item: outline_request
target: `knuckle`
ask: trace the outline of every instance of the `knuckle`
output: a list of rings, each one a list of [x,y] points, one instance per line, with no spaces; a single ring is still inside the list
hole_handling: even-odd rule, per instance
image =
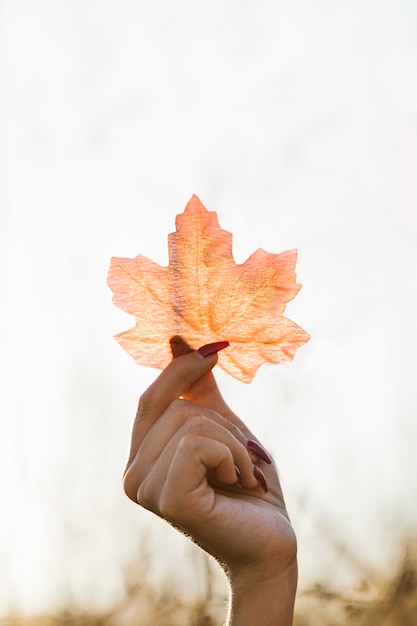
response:
[[[125,493],[132,501],[137,502],[138,481],[135,475],[134,470],[133,472],[131,466],[124,475],[123,480],[123,486]]]
[[[152,495],[152,490],[149,485],[149,480],[144,480],[139,487],[137,491],[137,501],[140,506],[144,508],[149,510],[154,511],[154,504]]]
[[[177,398],[178,399],[173,400],[170,405],[168,410],[175,413],[180,413],[183,411],[184,407],[184,400]]]
[[[161,512],[161,497],[164,491],[164,481],[160,479],[158,472],[151,471],[142,481],[137,491],[137,501],[140,506],[150,511],[160,517],[163,516]]]
[[[132,464],[128,468],[125,473],[123,477],[123,487],[126,495],[133,501],[140,504],[139,499],[139,492],[146,481],[146,468],[139,463],[138,462],[136,457]]]
[[[171,494],[165,494],[161,497],[159,505],[160,515],[166,520],[170,521],[171,523],[175,523],[178,517],[178,511],[179,507],[178,503],[175,498],[172,497]]]
[[[150,389],[148,389],[140,396],[138,404],[137,415],[138,418],[146,416],[150,409],[152,405],[152,394]]]
[[[187,421],[190,426],[194,429],[200,429],[204,427],[207,423],[209,420],[203,414],[199,413],[195,413],[191,415],[190,415]]]
[[[195,435],[202,435],[206,433],[209,427],[211,420],[202,414],[198,413],[192,415],[188,418],[186,423],[187,431]],[[192,437],[186,437],[182,445],[190,445],[194,440]]]
[[[199,433],[197,433],[193,432],[189,432],[183,435],[179,441],[177,449],[178,450],[178,454],[184,458],[187,458],[192,456],[194,452],[199,446],[200,439],[198,438]]]
[[[158,499],[158,515],[168,521],[175,526],[180,527],[183,522],[186,522],[188,510],[188,508],[185,504],[187,500],[184,494],[178,498],[178,493],[174,490],[165,488],[161,490]]]

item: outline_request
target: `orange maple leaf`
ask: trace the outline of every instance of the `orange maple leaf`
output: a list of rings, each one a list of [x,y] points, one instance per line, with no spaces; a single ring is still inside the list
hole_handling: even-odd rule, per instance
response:
[[[176,232],[168,235],[169,265],[163,268],[141,254],[134,259],[112,258],[107,281],[114,295],[113,302],[124,311],[135,316],[136,326],[115,336],[121,345],[139,364],[163,369],[172,359],[169,340],[174,335],[180,335],[195,349],[206,343],[228,340],[231,345],[219,354],[218,365],[240,381],[251,382],[258,368],[265,362],[277,363],[294,359],[295,350],[309,340],[309,334],[283,315],[287,303],[294,298],[301,287],[295,280],[296,249],[273,255],[259,248],[242,264],[235,264],[232,253],[232,234],[220,228],[216,213],[208,211],[194,194],[184,210],[176,219]]]

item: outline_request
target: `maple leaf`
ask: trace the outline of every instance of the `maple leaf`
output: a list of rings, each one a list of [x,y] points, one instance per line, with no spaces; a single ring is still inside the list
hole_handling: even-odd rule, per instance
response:
[[[172,358],[168,339],[179,334],[195,349],[206,343],[227,340],[231,345],[219,354],[218,363],[225,371],[243,382],[251,382],[258,368],[265,362],[277,363],[294,359],[295,350],[309,340],[309,334],[283,315],[287,303],[294,298],[301,287],[296,281],[295,270],[297,251],[291,250],[278,254],[268,253],[261,249],[256,250],[243,264],[235,264],[232,252],[232,234],[221,229],[215,212],[208,211],[194,194],[182,214],[176,217],[176,231],[168,236],[169,265],[163,268],[141,254],[133,259],[112,257],[107,281],[114,295],[113,302],[124,311],[135,316],[135,327],[114,336],[138,364],[164,369]]]

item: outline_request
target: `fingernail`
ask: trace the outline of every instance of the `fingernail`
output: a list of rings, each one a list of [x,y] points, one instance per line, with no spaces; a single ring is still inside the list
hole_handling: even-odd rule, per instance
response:
[[[256,442],[252,440],[248,440],[247,443],[247,448],[249,452],[251,452],[264,461],[268,464],[272,464],[272,458],[262,446]]]
[[[258,482],[265,493],[269,492],[268,491],[267,483],[264,475],[262,471],[255,465],[253,465],[253,473]]]
[[[208,344],[201,347],[196,351],[196,355],[202,358],[205,358],[216,353],[225,348],[229,346],[229,341],[222,341],[220,342],[216,342]]]

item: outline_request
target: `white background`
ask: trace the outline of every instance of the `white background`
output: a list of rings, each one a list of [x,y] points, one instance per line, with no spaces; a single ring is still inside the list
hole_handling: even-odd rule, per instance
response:
[[[388,576],[406,538],[414,533],[417,521],[416,311],[417,297],[416,205],[417,139],[417,5],[413,0],[289,1],[110,1],[4,0],[0,2],[0,270],[1,287],[0,416],[0,610],[53,611],[71,604],[96,609],[110,607],[123,591],[127,566],[160,582],[160,576],[176,581],[179,594],[195,580],[195,560],[170,529],[130,503],[122,492],[121,478],[137,397],[157,372],[136,366],[111,337],[132,325],[132,320],[112,306],[106,278],[110,257],[143,254],[162,264],[167,264],[166,237],[193,192],[218,215],[221,226],[234,233],[235,259],[241,262],[259,246],[272,253],[295,247],[299,250],[297,273],[303,288],[286,313],[313,336],[291,364],[262,367],[252,385],[243,385],[218,372],[224,394],[276,456],[300,546],[300,590],[319,582],[342,592],[367,578]]]

